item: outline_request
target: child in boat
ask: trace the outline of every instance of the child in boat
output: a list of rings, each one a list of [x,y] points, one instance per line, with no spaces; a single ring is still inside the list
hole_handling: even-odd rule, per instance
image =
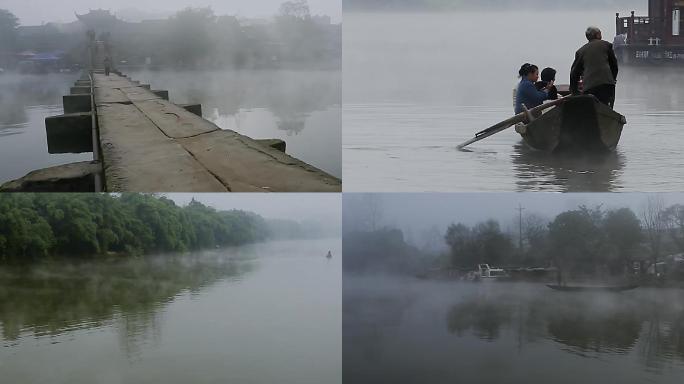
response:
[[[536,82],[535,85],[538,90],[548,89],[548,100],[554,100],[558,99],[558,93],[557,88],[553,84],[555,81],[556,70],[552,68],[548,67],[543,69],[541,73],[541,81]],[[551,84],[550,89],[548,86],[550,82]]]
[[[543,89],[539,90],[535,87],[535,83],[539,80],[539,71],[536,65],[526,63],[522,65],[519,71],[519,75],[521,79],[517,88],[515,98],[515,113],[518,114],[524,111],[523,103],[527,109],[531,109],[540,105],[549,98],[548,90],[553,86],[553,81],[548,82],[547,86]]]

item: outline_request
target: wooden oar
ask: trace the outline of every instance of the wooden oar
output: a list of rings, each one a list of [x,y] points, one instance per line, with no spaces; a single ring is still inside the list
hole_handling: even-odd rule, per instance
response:
[[[461,149],[471,144],[486,138],[502,131],[518,123],[526,121],[528,113],[533,115],[551,107],[561,104],[564,100],[564,98],[560,98],[551,102],[540,105],[527,111],[524,111],[508,119],[498,123],[490,127],[475,134],[475,137],[457,146],[457,149]]]

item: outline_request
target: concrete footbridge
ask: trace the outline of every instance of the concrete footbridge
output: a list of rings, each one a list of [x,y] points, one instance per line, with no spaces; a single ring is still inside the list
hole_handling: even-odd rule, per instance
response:
[[[0,190],[13,191],[200,192],[341,192],[341,180],[285,153],[286,143],[280,140],[256,140],[230,130],[222,129],[202,117],[201,105],[178,105],[170,102],[168,91],[155,90],[120,73],[111,72],[108,76],[99,70],[84,73],[63,99],[64,114],[45,119],[49,153],[68,153],[93,152],[93,161],[68,164],[34,171],[22,178],[4,184]]]

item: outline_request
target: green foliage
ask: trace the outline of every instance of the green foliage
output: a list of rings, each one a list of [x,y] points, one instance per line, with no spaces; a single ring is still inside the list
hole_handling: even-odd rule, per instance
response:
[[[603,222],[603,230],[606,232],[607,244],[610,249],[610,257],[613,270],[628,266],[636,255],[635,253],[644,237],[642,233],[641,223],[635,213],[630,208],[622,208],[607,212]]]
[[[209,27],[215,23],[216,17],[210,8],[187,8],[177,13],[170,21],[168,37],[169,38],[170,56],[177,67],[196,67],[198,59],[205,57],[209,54],[212,49],[212,43],[210,36]]]
[[[406,273],[415,270],[419,264],[420,251],[405,242],[402,231],[395,229],[386,228],[370,232],[349,232],[343,238],[343,247],[344,251],[343,264],[344,269],[350,271]]]
[[[134,23],[113,19],[108,23],[94,26],[100,39],[107,37],[111,42],[115,62],[124,65],[140,66],[150,64],[152,68],[165,67],[186,69],[245,68],[339,68],[341,64],[341,26],[328,23],[328,19],[311,16],[306,1],[296,0],[285,3],[272,21],[240,20],[235,16],[227,15],[217,16],[211,8],[185,8],[166,20],[159,20]],[[39,27],[39,31],[23,38],[10,52],[24,50],[65,51],[70,64],[83,63],[87,46],[86,32],[82,30],[60,33],[53,23]],[[3,32],[0,25],[0,41],[9,34]]]
[[[186,207],[179,207],[171,199],[161,196],[128,193],[120,195],[98,194],[0,194],[0,261],[19,261],[51,255],[62,255],[71,257],[86,256],[108,253],[144,254],[156,252],[174,252],[243,244],[264,241],[269,235],[269,225],[263,218],[253,213],[235,210],[224,212],[206,206],[194,200]]]
[[[479,224],[472,228],[472,229],[462,224],[450,225],[445,236],[445,241],[450,248],[451,264],[456,267],[472,267],[480,263],[487,263],[495,265],[509,261],[514,252],[513,244],[509,235],[502,232],[499,223],[493,220],[490,220]]]
[[[578,209],[564,212],[556,216],[552,222],[548,223],[543,218],[533,215],[526,217],[522,223],[523,250],[513,246],[511,235],[502,233],[497,222],[491,220],[477,225],[472,228],[462,224],[453,224],[449,226],[444,238],[449,248],[450,263],[453,267],[470,268],[479,263],[512,266],[558,266],[572,273],[587,274],[600,272],[623,273],[638,256],[644,238],[641,223],[634,212],[629,207],[603,212],[600,207],[591,209],[581,205]],[[669,210],[676,216],[676,206]]]
[[[11,52],[15,47],[16,43],[17,33],[16,29],[18,25],[18,20],[16,16],[7,10],[3,9],[0,9],[0,55],[4,52]]]

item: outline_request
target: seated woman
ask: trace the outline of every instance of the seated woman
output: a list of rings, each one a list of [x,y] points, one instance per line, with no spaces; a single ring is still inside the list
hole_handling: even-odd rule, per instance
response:
[[[519,69],[520,82],[516,91],[515,104],[515,113],[518,114],[524,111],[522,105],[524,104],[527,109],[531,109],[540,105],[549,98],[548,90],[553,86],[553,81],[550,81],[544,89],[538,91],[535,84],[539,78],[539,72],[538,67],[532,64],[526,63]]]
[[[556,70],[552,68],[548,67],[541,71],[541,81],[537,81],[535,84],[537,90],[541,90],[546,89],[550,82],[552,84],[548,90],[549,100],[554,100],[558,99],[558,93],[557,88],[553,84],[555,81]]]

